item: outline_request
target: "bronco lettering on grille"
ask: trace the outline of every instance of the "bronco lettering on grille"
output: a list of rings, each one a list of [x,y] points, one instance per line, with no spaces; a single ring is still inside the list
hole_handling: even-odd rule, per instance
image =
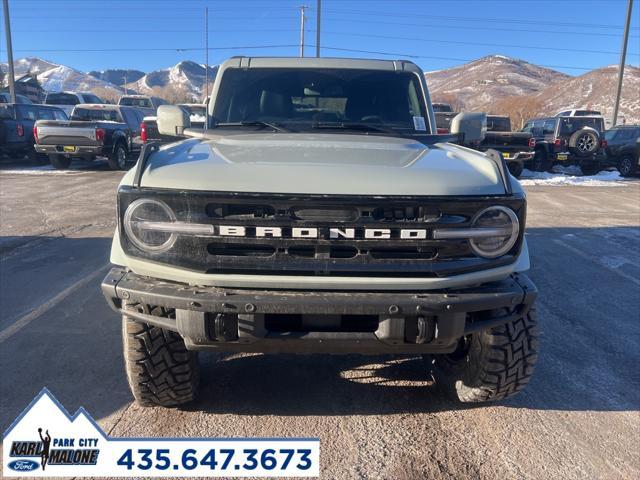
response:
[[[219,236],[269,238],[290,238],[311,239],[316,238],[339,239],[351,239],[362,238],[366,239],[381,240],[395,238],[410,240],[419,240],[427,238],[427,229],[401,229],[379,228],[362,228],[358,229],[354,228],[312,227],[294,227],[289,229],[280,227],[256,227],[252,229],[242,226],[233,226],[222,225],[215,227]]]

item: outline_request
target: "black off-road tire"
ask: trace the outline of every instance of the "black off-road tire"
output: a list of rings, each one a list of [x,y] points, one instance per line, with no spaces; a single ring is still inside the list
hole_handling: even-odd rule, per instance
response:
[[[534,310],[532,308],[526,316],[510,323],[492,328],[467,337],[462,352],[458,351],[452,354],[435,356],[433,373],[437,384],[453,399],[465,403],[487,402],[505,399],[517,393],[524,388],[532,376],[538,355],[538,340],[539,332]]]
[[[508,165],[508,169],[512,176],[519,179],[524,169],[524,164],[521,162],[509,162]]]
[[[617,168],[621,176],[628,177],[632,176],[636,173],[637,169],[637,162],[635,163],[630,155],[624,155],[618,162]]]
[[[108,160],[109,167],[113,170],[125,170],[128,156],[127,150],[124,144],[120,140],[115,146],[113,152],[109,153]]]
[[[49,156],[49,160],[53,167],[57,169],[68,169],[71,163],[71,158],[66,157],[63,155],[51,154]]]
[[[552,163],[549,159],[546,151],[542,149],[537,149],[535,152],[534,157],[532,161],[532,170],[540,172],[548,171],[551,167]]]
[[[183,339],[177,333],[146,324],[136,322],[123,316],[123,343],[126,372],[130,388],[137,402],[143,406],[152,406],[175,407],[192,401],[196,398],[199,382],[199,367],[197,353],[186,349]]]
[[[48,155],[46,154],[36,152],[33,148],[27,151],[26,155],[30,161],[31,162],[38,165],[45,165],[50,162],[49,161]]]

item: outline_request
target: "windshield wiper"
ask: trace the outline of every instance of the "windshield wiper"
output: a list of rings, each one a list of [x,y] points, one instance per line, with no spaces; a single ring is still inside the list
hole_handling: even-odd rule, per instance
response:
[[[251,126],[266,127],[271,128],[279,132],[290,132],[292,131],[278,124],[270,122],[260,121],[243,121],[239,122],[234,122],[216,123],[213,127],[240,127]]]
[[[339,129],[346,130],[365,131],[386,133],[397,134],[398,132],[391,128],[362,123],[329,122],[322,122],[318,123],[314,123],[311,128],[318,129]]]

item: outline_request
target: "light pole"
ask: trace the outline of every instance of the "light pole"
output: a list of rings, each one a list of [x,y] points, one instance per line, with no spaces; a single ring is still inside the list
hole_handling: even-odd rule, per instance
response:
[[[8,81],[10,97],[12,103],[16,103],[16,99],[14,78],[14,67],[13,60],[12,43],[10,27],[9,10],[8,0],[3,0],[4,19],[5,27],[7,51],[8,63]]]
[[[208,37],[208,7],[205,7],[205,90],[204,101],[205,103],[209,93],[209,60]]]
[[[304,5],[300,6],[301,15],[300,38],[300,57],[304,57],[305,34],[305,26],[306,18],[305,11],[308,7]]]
[[[317,0],[316,25],[316,57],[320,58],[320,53],[321,31],[321,0]]]
[[[620,63],[619,67],[617,88],[614,108],[612,120],[612,126],[616,126],[623,82],[623,78],[626,59],[626,55],[630,25],[632,12],[633,0],[628,0],[626,22],[621,51]]]

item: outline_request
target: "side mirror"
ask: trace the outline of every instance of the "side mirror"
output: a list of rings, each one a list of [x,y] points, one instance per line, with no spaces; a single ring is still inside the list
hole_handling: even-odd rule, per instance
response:
[[[186,128],[190,128],[190,115],[185,110],[180,107],[172,105],[160,105],[157,110],[157,123],[158,131],[161,135],[176,136],[182,136]]]
[[[450,130],[451,134],[462,134],[462,145],[476,144],[481,142],[484,140],[487,127],[486,113],[478,112],[467,112],[456,115],[451,122]]]

